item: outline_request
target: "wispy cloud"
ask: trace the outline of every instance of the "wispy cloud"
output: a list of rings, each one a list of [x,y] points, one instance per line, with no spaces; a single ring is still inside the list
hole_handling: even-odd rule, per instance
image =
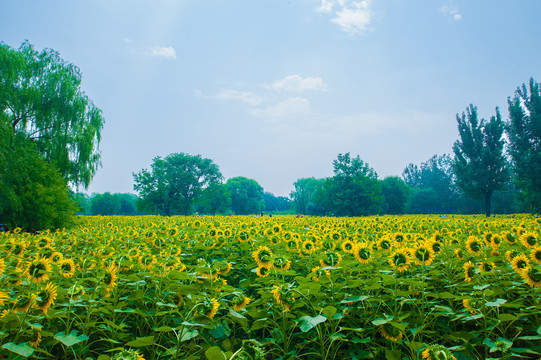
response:
[[[296,74],[288,76],[283,79],[275,81],[272,85],[267,86],[277,91],[285,90],[286,91],[298,92],[302,92],[306,90],[325,91],[327,90],[327,86],[320,77],[309,77],[303,78]]]
[[[371,10],[371,0],[321,0],[321,4],[318,10],[319,12],[332,14],[335,16],[330,20],[340,26],[341,30],[351,35],[357,35],[365,32],[370,24],[373,14]]]
[[[455,21],[459,21],[462,19],[462,15],[460,13],[458,9],[454,4],[452,0],[449,0],[448,3],[440,8],[440,12],[444,13],[445,15],[449,16]]]
[[[198,97],[206,99],[232,100],[240,101],[253,106],[257,106],[266,100],[262,97],[252,92],[245,91],[241,91],[229,89],[230,90],[224,90],[214,95],[205,95],[201,90],[197,90],[193,93]]]
[[[307,99],[299,97],[290,97],[283,101],[279,102],[274,105],[261,109],[252,109],[248,111],[253,115],[262,118],[282,118],[289,119],[300,116],[304,116],[308,115],[312,112],[310,103]]]
[[[174,48],[170,46],[168,47],[151,47],[149,50],[149,55],[155,57],[162,57],[168,59],[176,59],[176,52]]]

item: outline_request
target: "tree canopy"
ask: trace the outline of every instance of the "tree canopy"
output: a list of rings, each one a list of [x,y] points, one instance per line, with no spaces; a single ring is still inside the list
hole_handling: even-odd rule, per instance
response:
[[[455,157],[453,161],[453,168],[455,172],[457,185],[470,197],[477,200],[484,198],[485,202],[485,216],[491,216],[491,198],[494,191],[503,188],[507,179],[506,160],[504,154],[504,143],[503,138],[504,126],[498,108],[496,108],[496,115],[491,117],[488,122],[484,119],[478,120],[477,107],[470,105],[465,113],[456,116],[457,120],[460,139],[455,142],[453,146]]]
[[[150,171],[144,169],[137,173],[133,173],[134,181],[134,189],[139,193],[141,210],[155,212],[168,216],[178,212],[185,215],[189,213],[190,207],[199,196],[204,188],[211,184],[221,182],[222,175],[218,167],[212,160],[204,158],[199,155],[191,155],[183,153],[174,153],[162,158],[158,156],[153,159]]]
[[[317,194],[324,185],[326,180],[324,179],[317,179],[312,177],[310,178],[302,178],[295,181],[294,186],[294,190],[289,194],[295,207],[295,211],[299,214],[316,215],[320,215],[324,214],[324,210],[317,201]]]
[[[36,144],[28,140],[24,133],[14,133],[12,128],[6,124],[0,122],[0,218],[3,222],[7,222],[11,227],[20,227],[28,231],[55,228],[61,228],[71,224],[76,205],[71,199],[68,186],[57,170],[41,157],[38,153]]]
[[[243,177],[235,177],[227,180],[226,185],[231,197],[231,207],[235,214],[240,215],[245,215],[259,213],[264,208],[263,193],[263,188],[256,180]]]
[[[0,121],[8,124],[17,133],[25,133],[36,145],[38,153],[57,167],[64,178],[75,186],[82,185],[86,189],[100,164],[100,153],[98,149],[101,137],[101,132],[104,122],[101,110],[97,108],[81,89],[81,73],[77,67],[63,60],[57,51],[46,49],[38,53],[29,42],[25,42],[16,50],[0,42]]]
[[[538,211],[541,210],[541,91],[540,84],[536,82],[531,78],[528,87],[524,84],[516,90],[514,97],[508,99],[509,111],[509,120],[506,126],[506,131],[509,141],[509,153],[511,157],[515,175],[515,180],[517,187],[523,192],[523,201],[533,209]]]

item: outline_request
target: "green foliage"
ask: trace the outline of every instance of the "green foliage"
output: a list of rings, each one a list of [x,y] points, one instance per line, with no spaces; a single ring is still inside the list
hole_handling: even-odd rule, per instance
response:
[[[504,145],[503,136],[504,126],[498,109],[496,107],[496,116],[492,116],[489,122],[484,119],[479,120],[476,107],[472,105],[467,109],[467,114],[457,115],[457,120],[460,139],[455,142],[453,148],[455,157],[452,165],[456,175],[456,183],[467,195],[476,200],[485,198],[485,210],[486,216],[491,216],[491,198],[494,191],[503,188],[507,179],[506,161],[503,151]]]
[[[387,177],[381,181],[382,192],[384,197],[384,201],[383,212],[386,214],[390,214],[394,215],[399,214],[404,214],[406,209],[406,205],[409,200],[410,194],[410,188],[401,178],[397,177]]]
[[[134,188],[139,194],[140,200],[139,205],[142,210],[150,212],[156,212],[168,216],[176,212],[187,215],[192,204],[198,198],[205,187],[213,183],[220,183],[222,175],[218,167],[212,160],[204,158],[199,155],[194,156],[183,153],[173,153],[164,158],[156,157],[151,165],[151,171],[144,169],[138,173],[133,173],[135,183]]]
[[[384,200],[381,185],[377,178],[376,172],[361,160],[359,156],[352,159],[349,153],[344,154],[346,155],[339,154],[337,160],[333,160],[334,173],[333,177],[327,179],[324,186],[318,194],[318,198],[328,213],[338,216],[360,216],[381,213]]]
[[[295,190],[291,192],[290,196],[291,198],[297,214],[316,215],[324,215],[324,210],[316,201],[317,194],[324,185],[326,180],[324,179],[317,179],[312,177],[310,178],[302,178],[295,181],[294,186]]]
[[[452,213],[458,211],[457,203],[460,199],[460,193],[454,182],[454,173],[452,167],[452,160],[450,156],[445,154],[440,156],[435,155],[419,166],[410,163],[403,172],[402,176],[406,184],[413,188],[410,202],[407,208],[408,213],[428,214],[429,213]]]
[[[264,208],[263,195],[263,189],[259,183],[255,180],[244,177],[235,177],[227,180],[226,185],[231,197],[231,207],[235,214],[240,215],[244,215],[258,213]]]
[[[100,153],[98,149],[103,122],[101,110],[96,107],[80,88],[81,76],[79,69],[61,58],[58,53],[50,49],[46,49],[40,52],[36,51],[31,44],[25,41],[17,51],[0,42],[0,120],[8,125],[17,133],[24,133],[36,143],[39,154],[49,161],[53,162],[65,179],[76,186],[81,185],[87,188],[100,163]]]
[[[289,198],[281,196],[276,196],[269,192],[264,192],[263,195],[264,207],[264,211],[270,213],[276,213],[280,212],[281,213],[288,212],[291,207],[290,205],[291,201]]]
[[[65,181],[60,175],[57,169],[52,166],[39,155],[36,144],[28,139],[24,133],[15,133],[6,123],[0,123],[0,219],[13,227],[20,227],[27,230],[35,230],[60,228],[70,225],[77,206],[71,199],[68,187]]]
[[[516,186],[523,192],[523,201],[533,209],[539,211],[541,208],[541,91],[540,84],[536,82],[531,78],[528,87],[524,84],[516,90],[514,98],[508,98],[509,112],[509,120],[506,126],[506,133],[508,137],[509,145],[508,150],[511,157],[514,169]]]
[[[195,204],[198,212],[206,214],[210,214],[214,215],[218,213],[223,213],[230,208],[231,204],[231,200],[230,195],[225,184],[217,183],[212,183],[203,190],[199,199]]]
[[[108,192],[102,194],[96,194],[91,198],[90,202],[91,210],[93,215],[115,215],[120,212],[121,204],[120,199]]]

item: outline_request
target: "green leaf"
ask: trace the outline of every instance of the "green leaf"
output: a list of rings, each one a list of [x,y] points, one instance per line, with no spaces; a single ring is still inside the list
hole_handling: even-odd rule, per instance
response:
[[[496,301],[492,302],[486,302],[485,305],[491,307],[498,307],[507,302],[507,300],[499,298],[500,299],[496,299]]]
[[[320,323],[324,322],[328,319],[326,317],[319,315],[315,316],[317,317],[303,316],[299,319],[299,326],[302,332],[306,332],[310,330],[316,326]]]
[[[166,332],[173,331],[174,329],[168,326],[164,326],[154,329],[155,331],[160,332]]]
[[[389,319],[385,319],[379,318],[377,319],[372,321],[372,324],[376,326],[387,324],[390,320]]]
[[[517,316],[516,316],[512,314],[503,313],[498,315],[498,319],[501,321],[514,321],[518,320]]]
[[[199,334],[199,333],[197,329],[192,329],[183,334],[180,341],[182,342],[190,340],[198,336]]]
[[[22,356],[27,357],[31,356],[34,352],[34,348],[27,343],[16,344],[12,342],[10,342],[3,345],[2,348],[6,349],[12,352]]]
[[[77,336],[78,332],[77,330],[72,330],[67,336],[64,332],[60,332],[55,335],[54,338],[69,347],[81,342],[90,339],[84,334],[78,335]]]
[[[137,337],[136,340],[131,341],[127,343],[126,342],[126,346],[137,347],[142,347],[149,346],[154,344],[154,336],[150,336],[146,337]]]
[[[400,350],[390,350],[386,349],[385,352],[385,359],[388,360],[400,360],[402,359],[402,355]]]
[[[329,319],[333,317],[337,312],[338,311],[336,307],[332,306],[326,306],[326,307],[322,309],[322,313]]]
[[[226,360],[226,356],[218,346],[215,346],[210,348],[205,351],[205,355],[208,360]]]

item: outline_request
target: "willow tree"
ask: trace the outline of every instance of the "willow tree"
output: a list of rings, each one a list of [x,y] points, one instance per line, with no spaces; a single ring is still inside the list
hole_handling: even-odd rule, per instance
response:
[[[478,120],[477,107],[470,105],[462,115],[456,116],[460,138],[454,144],[453,149],[455,156],[453,164],[458,186],[463,190],[465,194],[476,200],[484,199],[485,205],[485,212],[487,217],[491,215],[491,198],[494,191],[502,188],[507,180],[506,160],[503,152],[504,146],[503,134],[504,126],[498,108],[496,108],[496,115],[491,117],[488,122],[484,119]]]
[[[36,144],[39,154],[57,167],[63,177],[71,184],[87,188],[100,163],[99,143],[101,138],[100,134],[104,123],[101,110],[97,108],[81,89],[81,73],[77,67],[63,60],[56,51],[48,49],[38,52],[26,40],[18,50],[0,42],[0,121],[9,124],[15,133],[23,133]]]

